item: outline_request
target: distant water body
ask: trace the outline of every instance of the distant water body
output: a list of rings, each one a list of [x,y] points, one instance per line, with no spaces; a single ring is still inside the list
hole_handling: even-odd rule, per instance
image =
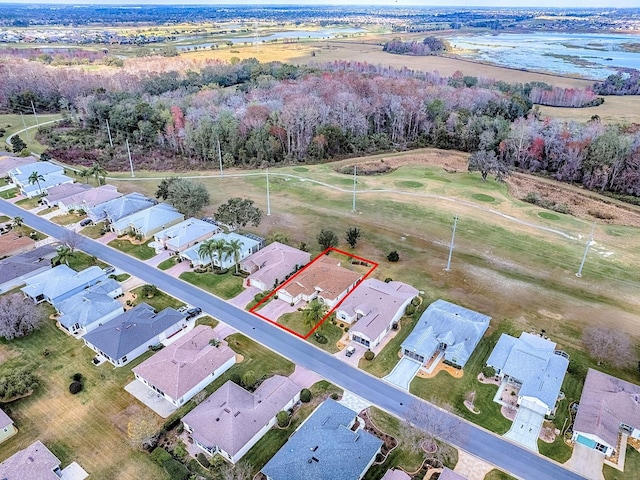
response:
[[[640,52],[625,51],[623,45],[635,44],[636,48],[640,47],[640,35],[608,34],[535,33],[527,34],[511,34],[502,33],[495,35],[488,34],[478,35],[461,35],[447,38],[453,46],[460,51],[456,53],[461,57],[513,68],[594,79],[603,79],[614,73],[620,68],[640,69]]]

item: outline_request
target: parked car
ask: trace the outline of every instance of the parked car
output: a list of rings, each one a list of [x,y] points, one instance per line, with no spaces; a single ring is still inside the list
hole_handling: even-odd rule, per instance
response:
[[[351,357],[355,352],[355,347],[350,345],[346,349],[346,355],[347,357]]]
[[[87,218],[83,220],[79,223],[79,225],[84,227],[85,226],[91,225],[94,222],[89,218]]]
[[[189,319],[192,318],[202,313],[202,309],[199,307],[195,307],[191,308],[186,311],[188,320]]]
[[[186,313],[189,309],[190,308],[186,305],[180,307],[176,310],[180,313]]]
[[[203,217],[201,220],[208,223],[215,225],[217,225],[216,224],[215,220],[211,217]]]
[[[111,266],[107,267],[102,270],[107,274],[111,274],[115,272],[115,267]]]

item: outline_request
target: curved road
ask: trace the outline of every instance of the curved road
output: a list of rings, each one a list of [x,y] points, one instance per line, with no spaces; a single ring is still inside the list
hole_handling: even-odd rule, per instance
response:
[[[409,407],[416,402],[423,402],[414,396],[343,362],[321,350],[273,325],[210,294],[112,248],[87,238],[81,245],[82,250],[103,260],[193,305],[201,306],[204,311],[299,365],[314,371],[331,382],[356,394],[382,409],[399,417],[406,418]],[[524,449],[494,434],[423,401],[430,418],[429,423],[446,425],[453,433],[442,433],[443,440],[491,463],[519,478],[535,480],[577,480],[583,477],[546,458]],[[3,200],[0,203],[0,212],[12,217],[21,216],[26,224],[50,236],[59,238],[66,229]]]

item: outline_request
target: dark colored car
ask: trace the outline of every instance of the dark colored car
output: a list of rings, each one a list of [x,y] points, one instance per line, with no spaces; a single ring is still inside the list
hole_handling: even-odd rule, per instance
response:
[[[187,315],[187,318],[192,318],[202,313],[202,309],[199,307],[194,307],[192,308],[191,308],[186,311]]]
[[[94,222],[89,218],[87,218],[83,220],[79,223],[79,225],[84,227],[85,226],[91,225]]]

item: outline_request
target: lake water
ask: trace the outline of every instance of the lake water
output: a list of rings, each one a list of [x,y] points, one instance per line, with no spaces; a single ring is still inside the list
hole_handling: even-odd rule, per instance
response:
[[[622,49],[623,44],[640,44],[640,35],[606,34],[533,33],[529,34],[511,34],[501,33],[496,35],[455,36],[447,38],[453,47],[464,50],[459,53],[460,57],[483,61],[507,67],[567,75],[575,75],[593,79],[603,79],[616,72],[618,68],[630,68],[640,70],[640,53],[628,52]]]

